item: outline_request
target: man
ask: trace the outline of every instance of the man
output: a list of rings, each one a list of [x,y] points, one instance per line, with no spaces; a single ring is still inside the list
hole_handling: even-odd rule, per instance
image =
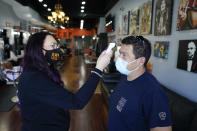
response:
[[[119,83],[111,95],[110,100],[110,105],[108,125],[108,131],[171,131],[171,124],[172,126],[170,115],[169,107],[168,103],[168,99],[160,85],[158,81],[150,74],[146,71],[145,67],[150,57],[151,53],[151,46],[149,41],[141,36],[133,37],[135,36],[128,36],[122,40],[122,44],[119,57],[116,62],[116,67],[119,72],[123,74]]]
[[[197,72],[197,60],[195,55],[196,51],[196,46],[194,42],[192,41],[188,43],[187,56],[187,71],[193,72]]]

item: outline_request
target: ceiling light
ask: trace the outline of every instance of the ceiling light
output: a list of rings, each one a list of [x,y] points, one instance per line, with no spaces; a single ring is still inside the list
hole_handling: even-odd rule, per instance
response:
[[[82,14],[84,11],[85,10],[81,10]]]
[[[50,7],[49,9],[48,7],[48,11],[51,11]]]
[[[47,7],[47,4],[42,5],[45,7]]]
[[[80,29],[83,29],[84,24],[84,20],[81,20],[80,27]]]
[[[82,1],[82,5],[85,5],[87,3],[84,1]]]
[[[39,0],[39,2],[43,2],[43,0]]]
[[[60,26],[60,28],[65,29],[65,27],[64,26]]]
[[[81,9],[84,9],[86,7],[82,6],[81,5]]]
[[[48,22],[51,23],[53,22],[53,25],[63,28],[66,28],[64,27],[63,26],[63,25],[68,23],[69,19],[68,15],[67,17],[66,14],[67,13],[63,12],[63,8],[61,4],[58,2],[59,3],[55,4],[55,11],[51,12],[52,15],[50,16],[48,16]]]
[[[82,38],[83,39],[86,37],[83,35]]]

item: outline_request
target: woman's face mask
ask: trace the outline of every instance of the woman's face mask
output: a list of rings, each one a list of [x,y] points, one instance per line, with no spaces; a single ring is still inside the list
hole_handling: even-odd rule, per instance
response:
[[[133,61],[129,62],[126,61],[119,57],[118,58],[115,64],[116,66],[116,68],[121,74],[128,75],[137,70],[137,68],[138,70],[140,66],[138,66],[134,69],[132,70],[128,70],[127,67],[129,64],[136,62],[137,59]]]
[[[60,57],[61,53],[61,52],[60,48],[56,48],[58,49],[48,50],[42,49],[46,51],[45,57],[47,60],[49,64],[56,64]]]

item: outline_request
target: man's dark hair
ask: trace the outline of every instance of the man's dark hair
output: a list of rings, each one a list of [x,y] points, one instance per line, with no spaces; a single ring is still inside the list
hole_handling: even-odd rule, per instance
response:
[[[141,57],[145,57],[146,60],[145,61],[144,65],[145,67],[148,62],[151,54],[151,43],[148,41],[150,40],[148,40],[142,36],[129,36],[127,37],[122,40],[122,44],[128,45],[132,45],[133,49],[133,53],[134,53],[136,59],[137,59]]]

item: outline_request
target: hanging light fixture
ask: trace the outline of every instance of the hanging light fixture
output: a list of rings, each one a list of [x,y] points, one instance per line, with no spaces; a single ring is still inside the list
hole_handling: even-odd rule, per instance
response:
[[[69,19],[68,15],[67,17],[64,11],[63,13],[63,9],[62,11],[63,8],[61,4],[60,5],[59,0],[57,4],[55,4],[55,11],[51,12],[52,16],[48,16],[48,20],[50,24],[51,23],[56,26],[58,27],[63,26],[63,25],[68,23]]]

